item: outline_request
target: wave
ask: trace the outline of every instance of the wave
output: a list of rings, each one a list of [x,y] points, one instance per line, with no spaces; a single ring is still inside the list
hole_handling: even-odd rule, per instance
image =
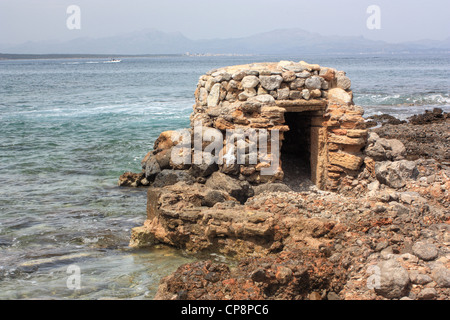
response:
[[[399,106],[403,105],[416,106],[443,106],[450,105],[450,94],[446,93],[425,93],[423,94],[410,94],[406,95],[398,94],[355,94],[354,99],[355,103],[364,106]]]
[[[365,113],[363,117],[368,117],[373,115],[377,115],[388,114],[393,116],[401,120],[405,120],[411,116],[417,114],[421,114],[425,112],[425,110],[431,110],[437,107],[441,108],[445,112],[450,112],[450,105],[443,106],[429,105],[420,105],[413,106],[404,105],[400,106],[364,106]]]
[[[184,100],[174,99],[173,101],[167,100],[169,101],[157,102],[146,102],[102,104],[96,105],[89,104],[75,105],[65,105],[49,107],[44,109],[38,109],[28,110],[20,109],[9,113],[9,116],[19,115],[22,116],[30,115],[33,117],[46,117],[44,118],[75,116],[79,117],[101,115],[112,115],[116,114],[124,116],[161,116],[163,115],[173,117],[190,113],[192,110],[192,99]]]
[[[65,65],[71,65],[88,64],[98,64],[103,62],[99,61],[78,61],[76,62],[64,62],[60,64]],[[108,61],[104,61],[103,63],[104,63]]]

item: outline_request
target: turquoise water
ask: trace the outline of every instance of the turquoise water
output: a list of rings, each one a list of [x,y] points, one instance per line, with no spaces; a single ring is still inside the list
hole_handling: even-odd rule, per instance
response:
[[[387,112],[403,118],[437,106],[450,111],[449,55],[431,56],[325,56],[190,57],[146,58],[125,59],[120,63],[106,63],[101,59],[0,61],[0,299],[71,298],[91,299],[108,298],[153,298],[160,278],[175,270],[177,266],[194,258],[172,248],[159,247],[148,250],[132,250],[127,247],[131,228],[142,224],[145,218],[145,190],[116,187],[119,175],[126,171],[139,171],[141,161],[161,131],[187,127],[194,100],[193,95],[199,76],[212,68],[258,61],[301,60],[345,70],[352,80],[356,103],[365,107],[367,115]],[[75,264],[81,269],[81,290],[67,289],[67,268]]]

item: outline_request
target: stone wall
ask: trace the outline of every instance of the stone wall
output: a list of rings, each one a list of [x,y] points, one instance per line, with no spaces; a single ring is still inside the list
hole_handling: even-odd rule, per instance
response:
[[[194,124],[201,123],[204,128],[212,128],[220,130],[225,135],[226,130],[243,130],[244,134],[251,129],[259,131],[266,130],[270,136],[276,130],[279,134],[279,145],[281,149],[285,134],[291,129],[286,123],[286,118],[296,113],[308,117],[310,141],[308,145],[310,157],[311,179],[320,189],[336,190],[348,175],[355,175],[363,164],[362,149],[366,144],[367,134],[365,127],[362,108],[354,105],[352,99],[351,82],[344,72],[304,62],[282,61],[278,63],[259,63],[227,67],[211,71],[200,77],[195,94],[195,103],[191,117],[191,139],[194,139]],[[254,184],[283,180],[284,170],[281,161],[275,172],[269,176],[261,174],[261,170],[269,165],[273,159],[272,143],[268,143],[268,155],[261,154],[258,150],[257,163],[246,162],[242,164],[176,164],[171,159],[173,148],[181,143],[181,139],[171,132],[163,132],[157,141],[154,148],[143,161],[146,182],[150,183],[156,179],[158,174],[165,169],[188,170],[199,178],[204,178],[217,170]],[[236,157],[237,144],[230,152],[230,146],[225,140],[219,158],[232,151]],[[203,142],[200,147],[191,144],[191,150],[197,148],[203,151],[209,146],[209,142]],[[245,146],[248,150],[254,142],[245,136]]]

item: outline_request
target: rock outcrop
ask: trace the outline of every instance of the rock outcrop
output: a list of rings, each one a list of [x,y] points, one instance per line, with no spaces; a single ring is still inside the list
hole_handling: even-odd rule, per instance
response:
[[[411,159],[408,146],[395,138],[379,135],[364,129],[363,109],[352,104],[351,82],[343,72],[310,64],[283,61],[224,68],[212,71],[201,77],[195,94],[196,102],[191,119],[192,127],[184,131],[163,132],[142,162],[143,172],[138,174],[126,173],[120,180],[123,186],[148,186],[147,218],[143,226],[132,229],[130,247],[139,247],[166,244],[193,254],[210,255],[208,261],[199,261],[179,267],[177,271],[162,280],[156,299],[448,299],[450,295],[449,281],[450,253],[450,168],[434,159]],[[312,185],[300,192],[285,181],[296,181],[289,163],[301,161],[303,157],[283,159],[283,154],[298,150],[295,140],[304,144],[302,151],[308,155]],[[276,130],[280,134],[268,144],[266,153],[259,151],[260,141],[256,141],[244,130],[266,130],[271,138]],[[262,171],[272,165],[272,154],[281,152],[281,158],[272,174],[264,175]],[[211,261],[218,254],[237,262],[235,268],[224,262]],[[243,163],[216,160],[221,157],[225,160],[239,159],[238,148],[245,150]],[[252,144],[257,146],[256,157],[252,156]],[[201,127],[193,125],[199,121],[203,122]]]
[[[402,141],[406,150],[405,158],[411,160],[416,160],[420,158],[431,158],[450,166],[450,129],[449,131],[450,118],[447,113],[443,113],[442,110],[434,110],[433,112],[429,111],[422,115],[417,115],[410,118],[408,123],[394,124],[387,124],[373,130],[379,137],[387,140],[396,139]]]
[[[375,179],[359,177],[353,189],[366,190],[349,195],[326,192],[301,192],[283,191],[263,192],[248,199],[244,205],[229,197],[209,208],[202,204],[204,195],[210,192],[204,185],[194,184],[188,187],[180,182],[164,192],[149,189],[148,219],[145,226],[134,229],[132,244],[138,245],[141,238],[148,242],[148,234],[152,242],[167,243],[187,251],[220,254],[239,261],[237,267],[232,268],[220,262],[202,261],[182,266],[174,273],[163,280],[156,298],[165,299],[444,299],[450,298],[449,283],[450,252],[449,243],[449,186],[448,169],[435,169],[440,166],[434,161],[421,160],[414,163],[419,173],[416,179],[405,178],[406,185],[399,189],[393,189]],[[445,185],[447,189],[432,193],[433,183],[427,182],[431,176],[439,186]],[[368,192],[369,184],[378,182],[377,192]]]

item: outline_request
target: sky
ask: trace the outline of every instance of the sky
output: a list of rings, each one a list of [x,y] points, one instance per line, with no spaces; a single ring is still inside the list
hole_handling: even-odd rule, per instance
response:
[[[0,0],[0,44],[18,44],[30,41],[66,41],[80,37],[98,38],[123,34],[146,29],[156,29],[167,32],[179,32],[192,39],[232,38],[249,36],[257,33],[287,28],[299,28],[324,35],[361,36],[374,40],[382,40],[395,43],[425,39],[442,40],[450,36],[450,0],[429,0],[425,2],[412,0],[268,0],[161,0],[157,1],[151,0]],[[81,11],[80,17],[81,29],[69,30],[66,24],[69,15],[66,11],[69,5],[78,5]],[[366,22],[370,15],[366,9],[371,5],[377,5],[380,9],[380,29],[369,29]]]

